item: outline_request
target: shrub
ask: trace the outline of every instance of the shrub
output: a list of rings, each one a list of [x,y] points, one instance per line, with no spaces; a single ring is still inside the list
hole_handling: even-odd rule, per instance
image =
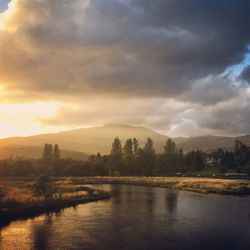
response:
[[[53,196],[55,192],[55,188],[53,183],[50,178],[49,175],[43,175],[39,177],[33,185],[32,187],[33,195],[36,196],[42,196],[46,202],[47,199],[48,200],[53,199]]]

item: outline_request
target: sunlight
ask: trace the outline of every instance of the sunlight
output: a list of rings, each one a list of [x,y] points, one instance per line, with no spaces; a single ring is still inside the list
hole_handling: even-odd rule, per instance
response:
[[[54,131],[52,127],[43,128],[43,124],[39,121],[42,119],[46,119],[50,118],[54,116],[58,110],[60,105],[58,103],[50,102],[34,102],[36,103],[12,104],[0,104],[0,115],[2,118],[0,122],[0,138],[12,136],[21,136],[39,133],[43,132],[47,132]],[[1,94],[1,87],[0,89],[0,96]]]

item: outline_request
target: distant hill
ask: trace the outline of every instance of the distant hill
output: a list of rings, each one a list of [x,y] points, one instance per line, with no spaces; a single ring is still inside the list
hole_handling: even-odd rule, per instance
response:
[[[223,148],[228,150],[231,151],[235,148],[234,147],[235,140],[240,140],[240,141],[248,146],[250,146],[250,135],[241,136],[237,137],[231,137],[211,136],[210,135],[206,136],[191,137],[185,138],[174,138],[174,139],[178,146],[183,148],[184,152],[190,151],[198,148],[203,150],[204,151],[209,152],[215,149],[219,148]]]
[[[154,140],[157,151],[162,151],[164,144],[168,137],[142,126],[133,126],[118,124],[110,124],[99,127],[77,129],[75,130],[50,134],[46,134],[24,137],[15,137],[0,139],[0,158],[2,158],[10,155],[17,156],[23,156],[29,158],[38,158],[41,156],[42,148],[45,143],[59,144],[62,150],[63,157],[68,157],[76,159],[86,159],[88,154],[95,154],[98,152],[105,154],[110,153],[112,142],[117,135],[122,141],[124,143],[127,138],[137,138],[142,148],[147,138],[150,137]],[[250,147],[250,135],[245,135],[247,136],[235,137],[205,136],[183,138],[173,138],[179,147],[182,147],[185,152],[199,148],[205,151],[212,151],[213,149],[222,148],[232,150],[236,139],[238,139]]]
[[[0,159],[5,159],[11,157],[9,156],[15,157],[19,157],[27,159],[37,159],[41,158],[43,147],[29,146],[19,146],[9,145],[11,146],[1,147],[0,150]],[[69,150],[62,149],[61,152],[62,150],[61,154],[63,158],[71,158],[77,160],[84,160],[88,159],[89,155],[85,153]]]
[[[157,133],[151,130],[144,127],[138,126],[133,126],[114,124],[110,124],[101,127],[85,128],[69,131],[51,134],[46,134],[24,137],[15,137],[0,139],[0,151],[4,149],[4,156],[8,153],[14,155],[18,152],[18,155],[25,154],[25,156],[35,157],[36,156],[41,157],[41,149],[38,150],[37,147],[41,148],[46,143],[58,143],[62,149],[80,152],[83,152],[87,154],[95,154],[98,152],[105,154],[110,153],[112,142],[117,135],[122,141],[124,143],[126,139],[136,137],[141,145],[142,147],[149,136],[154,140],[157,150],[163,145],[167,138],[166,136]],[[29,154],[29,150],[32,146],[32,149]],[[40,152],[38,155],[38,151]],[[1,158],[1,152],[0,155]]]

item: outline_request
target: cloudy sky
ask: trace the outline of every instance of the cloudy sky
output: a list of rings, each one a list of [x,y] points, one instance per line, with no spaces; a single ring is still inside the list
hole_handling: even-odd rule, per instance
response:
[[[220,135],[238,135],[250,133],[250,17],[249,13],[250,1],[241,0],[71,0],[0,0],[0,137],[52,132],[81,127],[97,126],[108,123],[124,123],[134,125],[144,125],[170,136],[190,136],[207,134]]]

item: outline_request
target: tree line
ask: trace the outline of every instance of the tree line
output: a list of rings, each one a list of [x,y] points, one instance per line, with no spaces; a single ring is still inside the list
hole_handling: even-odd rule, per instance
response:
[[[182,148],[178,148],[174,141],[169,138],[166,142],[161,153],[156,152],[153,140],[149,137],[142,148],[136,138],[128,138],[123,145],[120,139],[117,136],[112,143],[110,154],[102,155],[99,153],[90,156],[88,160],[84,161],[62,158],[59,145],[45,144],[42,152],[41,159],[36,160],[14,159],[0,160],[0,174],[3,176],[23,176],[38,175],[46,173],[56,176],[115,176],[119,175],[126,176],[170,176],[178,174],[190,174],[204,169],[208,164],[206,159],[213,159],[214,165],[223,173],[230,171],[239,172],[246,172],[250,174],[250,148],[239,141],[235,142],[234,150],[230,152],[223,149],[218,149],[210,153],[206,153],[198,149],[185,153],[183,152]]]

